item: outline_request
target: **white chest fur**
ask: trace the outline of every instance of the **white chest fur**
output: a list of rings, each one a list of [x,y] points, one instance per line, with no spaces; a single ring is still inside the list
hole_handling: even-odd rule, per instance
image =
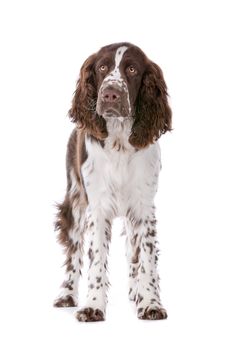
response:
[[[108,212],[113,216],[124,216],[129,209],[134,211],[135,215],[142,214],[143,209],[152,204],[157,188],[159,171],[161,166],[160,159],[160,149],[158,143],[151,145],[145,149],[137,151],[129,144],[128,140],[132,124],[132,118],[128,118],[121,121],[121,118],[108,118],[107,125],[109,135],[105,142],[104,149],[101,145],[86,138],[85,142],[88,155],[88,157],[82,167],[82,172],[89,203],[92,209],[99,211],[103,210]]]

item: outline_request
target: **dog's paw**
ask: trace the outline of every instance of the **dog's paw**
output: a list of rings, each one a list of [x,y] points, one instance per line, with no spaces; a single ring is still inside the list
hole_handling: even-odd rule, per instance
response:
[[[166,319],[167,317],[167,313],[165,309],[151,305],[145,308],[139,308],[138,310],[138,314],[137,314],[139,319],[148,320],[157,320]]]
[[[87,307],[80,310],[76,313],[76,319],[77,317],[78,321],[85,322],[90,322],[103,321],[105,320],[104,315],[104,313],[99,309],[94,309],[90,307]]]
[[[60,297],[54,301],[54,307],[76,307],[77,305],[77,304],[74,299],[71,295],[67,295],[67,296]]]

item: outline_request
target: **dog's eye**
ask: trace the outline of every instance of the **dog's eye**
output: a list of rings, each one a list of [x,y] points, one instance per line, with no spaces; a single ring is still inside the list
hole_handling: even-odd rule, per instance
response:
[[[130,75],[134,75],[137,74],[137,71],[135,67],[131,65],[131,66],[128,67],[127,70],[128,71]]]
[[[99,71],[102,72],[107,72],[108,68],[107,65],[102,65],[99,67]]]

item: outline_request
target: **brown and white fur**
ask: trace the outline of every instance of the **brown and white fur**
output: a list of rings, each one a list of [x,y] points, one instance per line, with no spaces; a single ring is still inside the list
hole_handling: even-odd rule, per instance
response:
[[[119,216],[124,217],[127,246],[127,255],[129,266],[129,296],[136,304],[138,318],[143,319],[166,319],[167,314],[161,303],[159,292],[159,277],[157,271],[158,250],[156,244],[156,225],[154,201],[161,164],[158,139],[162,134],[171,129],[171,112],[167,99],[167,90],[161,69],[156,64],[149,60],[139,48],[129,43],[120,43],[103,47],[100,51],[88,58],[83,64],[69,115],[76,126],[69,140],[67,154],[67,191],[64,201],[58,208],[56,227],[59,231],[58,241],[65,246],[66,256],[66,278],[60,295],[54,305],[58,307],[78,306],[78,287],[83,261],[83,244],[84,234],[90,237],[90,246],[88,252],[90,263],[88,275],[88,293],[85,306],[77,311],[76,317],[80,321],[99,321],[105,319],[108,287],[109,283],[107,275],[107,260],[113,219]]]

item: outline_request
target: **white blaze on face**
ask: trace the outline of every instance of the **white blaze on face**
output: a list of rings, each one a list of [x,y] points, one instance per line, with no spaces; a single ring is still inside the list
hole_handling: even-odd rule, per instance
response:
[[[113,70],[106,76],[102,83],[100,90],[101,91],[107,87],[107,86],[112,85],[118,86],[120,89],[124,90],[127,95],[128,108],[129,114],[130,116],[131,111],[131,107],[130,102],[128,89],[127,85],[125,81],[122,77],[121,75],[120,68],[119,69],[124,54],[128,48],[127,46],[121,46],[116,50],[115,57],[115,66]]]
[[[129,47],[123,46],[117,49],[115,56],[115,66],[112,72],[106,77],[105,81],[112,80],[118,80],[116,81],[122,80],[122,79],[119,68],[122,58],[125,52],[128,48]]]

